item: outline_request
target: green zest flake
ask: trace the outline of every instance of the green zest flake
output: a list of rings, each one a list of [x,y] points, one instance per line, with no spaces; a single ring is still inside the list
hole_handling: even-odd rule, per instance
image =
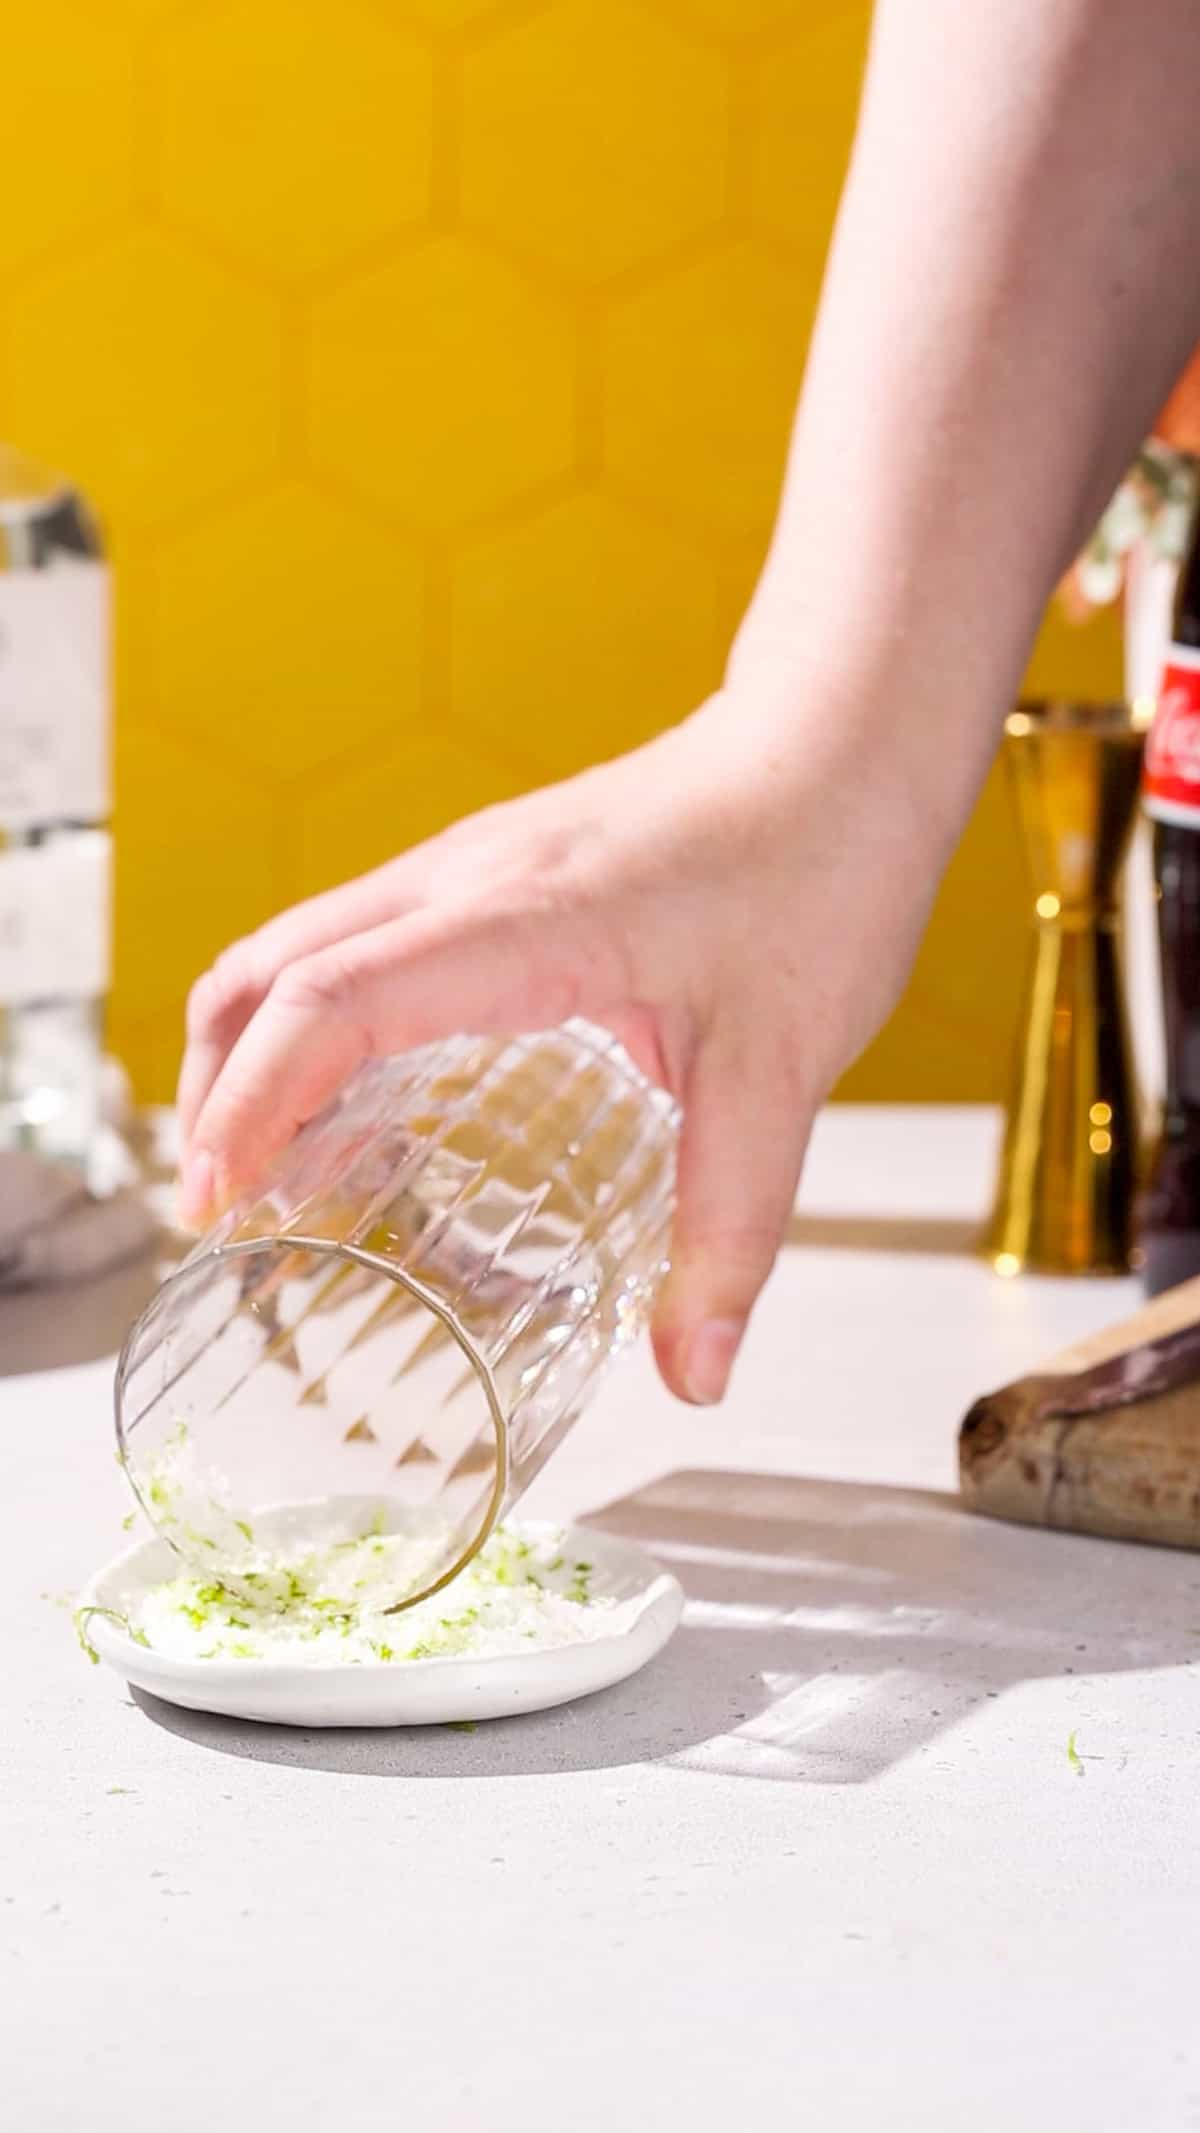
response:
[[[137,1513],[135,1509],[128,1512],[122,1520],[122,1530],[127,1532],[132,1530],[136,1522]]]
[[[241,1659],[254,1659],[257,1655],[251,1646],[243,1642],[231,1644],[227,1648],[230,1656]]]
[[[236,1528],[249,1544],[253,1544],[254,1536],[252,1527],[249,1522],[236,1517],[233,1522]]]
[[[465,1720],[447,1722],[447,1729],[465,1733],[474,1733],[477,1729],[477,1722]]]
[[[1067,1743],[1067,1759],[1073,1770],[1080,1776],[1085,1775],[1084,1766],[1076,1747],[1076,1731],[1072,1730]]]
[[[193,1544],[205,1547],[211,1550],[216,1550],[217,1542],[188,1524],[181,1529],[186,1540]]]
[[[87,1635],[86,1624],[92,1613],[92,1609],[80,1609],[75,1614],[74,1621],[77,1640],[82,1651],[93,1665],[99,1665],[99,1654]]]
[[[566,1596],[569,1600],[578,1605],[585,1606],[590,1605],[589,1581],[593,1573],[593,1564],[581,1560],[574,1565],[575,1574]]]
[[[565,1559],[560,1553],[548,1566],[548,1572],[553,1573],[560,1571],[564,1566]]]
[[[96,1615],[111,1621],[124,1632],[135,1636],[126,1617],[116,1610],[96,1605],[88,1605],[75,1610],[73,1617],[77,1640],[81,1649],[92,1664],[99,1664],[99,1655],[87,1633],[87,1623]],[[137,1640],[144,1642],[144,1637]]]
[[[372,1646],[381,1661],[388,1662],[394,1661],[396,1655],[394,1649],[386,1643],[376,1643]]]

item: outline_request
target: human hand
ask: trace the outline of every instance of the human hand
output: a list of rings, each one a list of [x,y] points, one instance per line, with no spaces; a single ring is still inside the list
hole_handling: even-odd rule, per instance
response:
[[[938,872],[926,833],[898,775],[845,775],[833,726],[775,730],[756,705],[727,692],[646,748],[563,784],[474,816],[368,875],[290,910],[226,952],[192,991],[179,1101],[185,1144],[182,1214],[198,1226],[243,1190],[362,1061],[465,1030],[480,1034],[549,1028],[577,1013],[613,1029],[642,1067],[684,1104],[671,1272],[655,1320],[655,1350],[664,1379],[681,1396],[703,1404],[720,1398],[752,1307],[781,1243],[816,1107],[889,1010],[903,981]]]

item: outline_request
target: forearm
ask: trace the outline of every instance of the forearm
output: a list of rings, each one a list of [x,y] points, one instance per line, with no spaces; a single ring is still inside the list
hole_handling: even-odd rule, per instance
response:
[[[1200,332],[1200,13],[1189,0],[1029,0],[880,0],[858,138],[833,247],[771,556],[731,659],[730,680],[787,715],[819,689],[912,752],[912,768],[952,837],[970,803],[1051,588],[1106,499]]]

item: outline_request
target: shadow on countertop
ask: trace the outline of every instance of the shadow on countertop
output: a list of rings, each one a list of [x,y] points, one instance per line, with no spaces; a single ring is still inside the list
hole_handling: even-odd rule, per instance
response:
[[[101,1276],[86,1281],[43,1288],[15,1289],[0,1295],[0,1378],[75,1366],[115,1356],[133,1322],[150,1298],[167,1269],[159,1246]]]
[[[558,1710],[480,1724],[470,1736],[448,1728],[307,1732],[185,1712],[139,1694],[136,1701],[154,1722],[217,1753],[310,1770],[410,1779],[550,1775],[651,1763],[707,1774],[794,1783],[857,1784],[871,1781],[948,1730],[976,1705],[1032,1678],[1177,1666],[1200,1659],[1200,1560],[1170,1551],[1000,1525],[972,1516],[949,1494],[750,1472],[695,1470],[675,1473],[592,1514],[590,1523],[640,1543],[680,1576],[689,1598],[683,1624],[663,1654],[627,1683]]]
[[[0,1289],[0,1378],[76,1366],[116,1356],[130,1327],[167,1274],[179,1263],[192,1241],[172,1228],[169,1209],[173,1198],[174,1164],[149,1116],[134,1121],[124,1132],[138,1167],[139,1181],[135,1190],[148,1194],[156,1229],[107,1272],[49,1285]]]

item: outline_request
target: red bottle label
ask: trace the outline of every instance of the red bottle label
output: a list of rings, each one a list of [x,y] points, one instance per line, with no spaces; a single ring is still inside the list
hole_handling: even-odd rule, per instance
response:
[[[1143,774],[1143,799],[1147,813],[1161,821],[1200,828],[1200,650],[1173,645],[1167,656],[1154,720],[1146,744]]]

